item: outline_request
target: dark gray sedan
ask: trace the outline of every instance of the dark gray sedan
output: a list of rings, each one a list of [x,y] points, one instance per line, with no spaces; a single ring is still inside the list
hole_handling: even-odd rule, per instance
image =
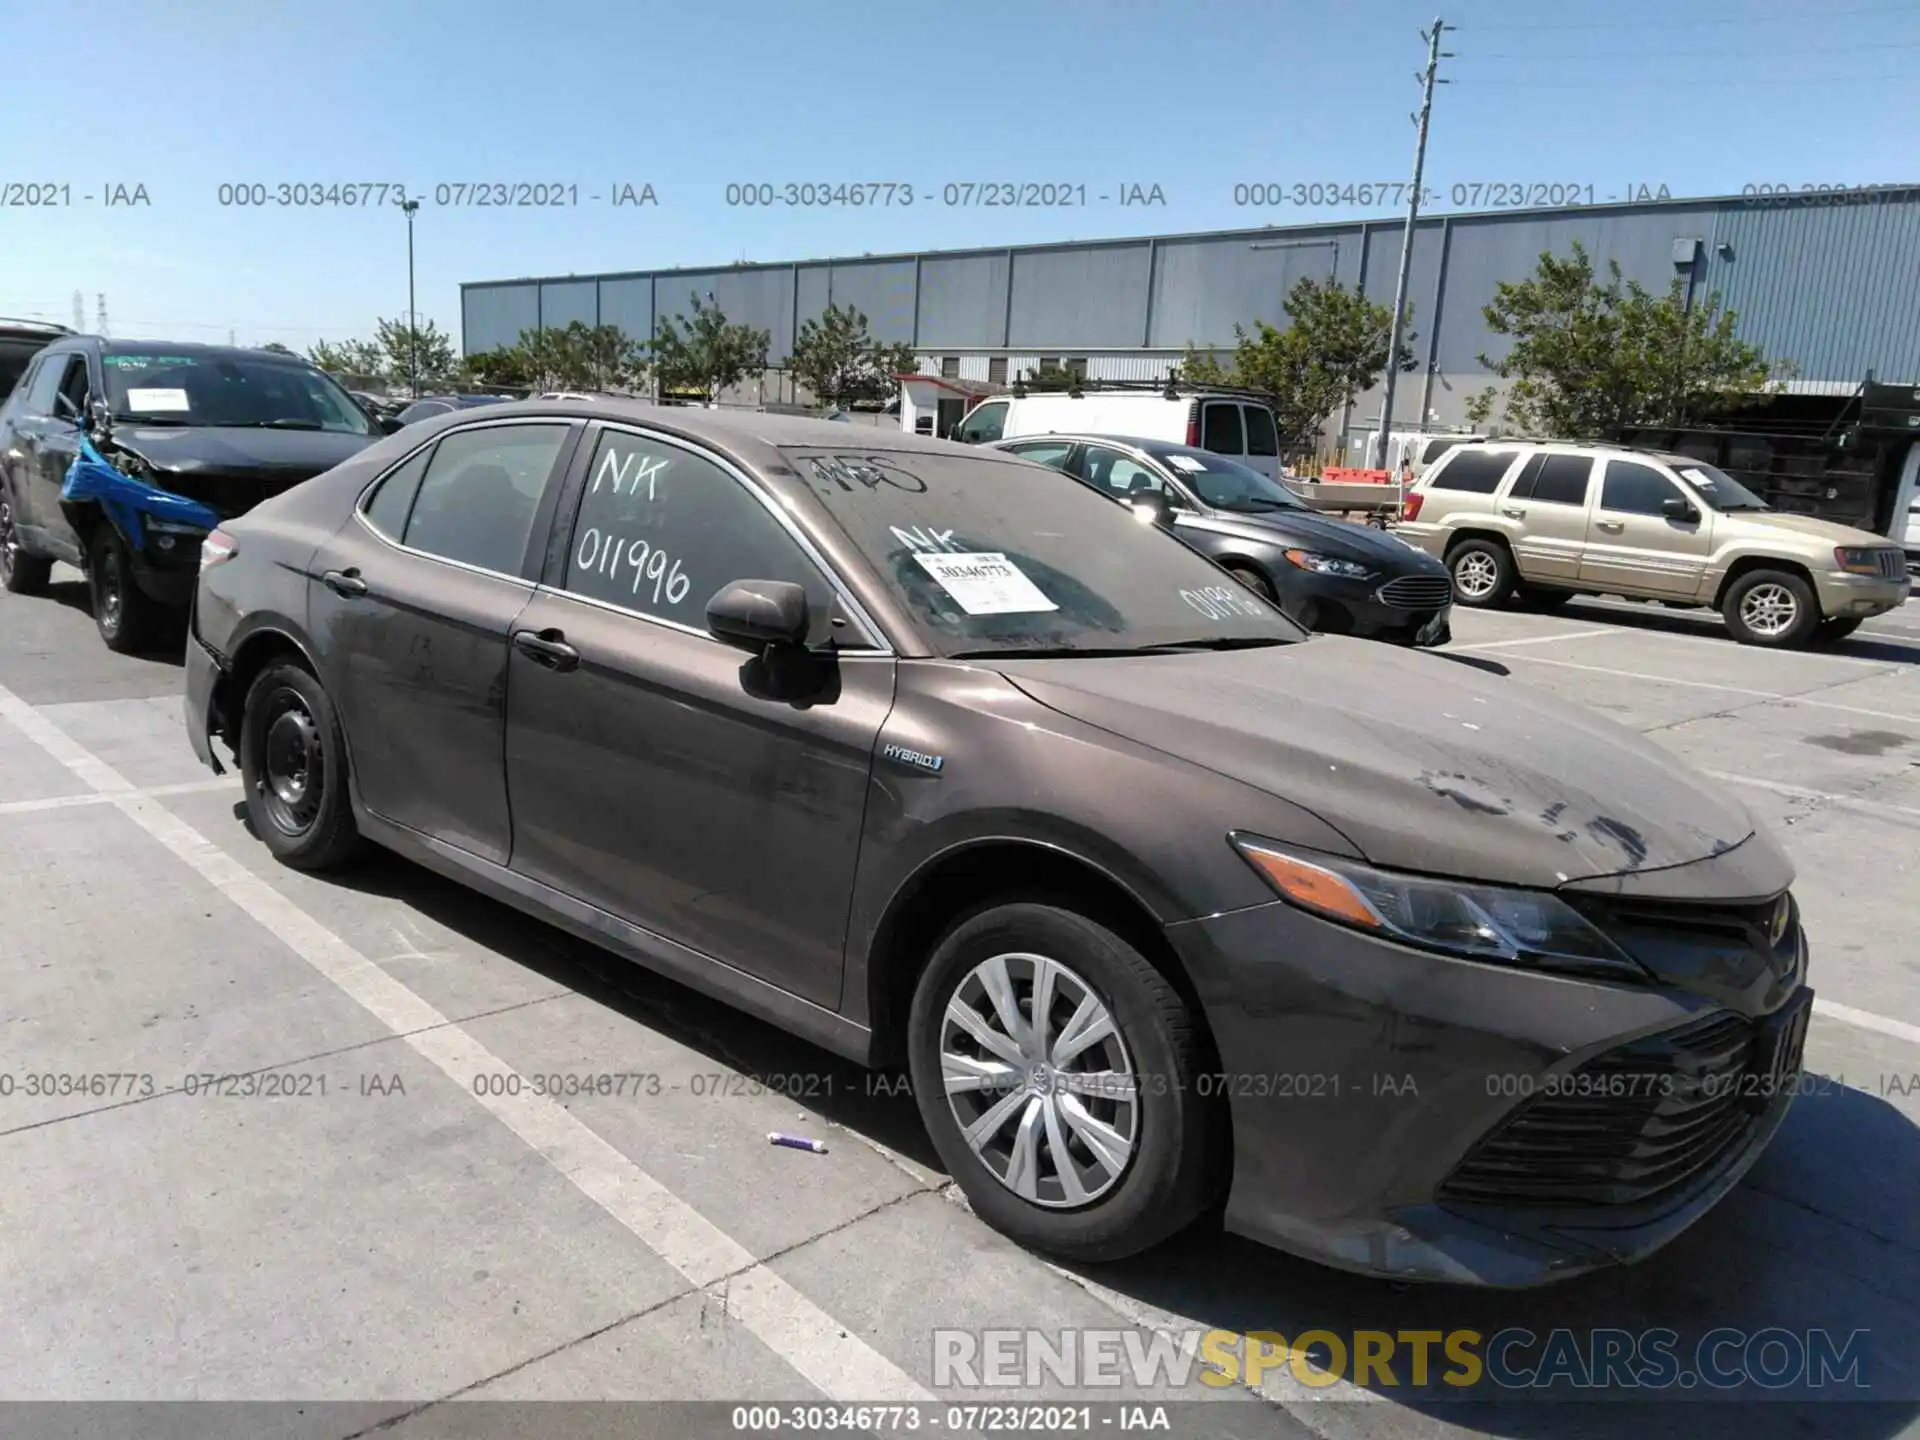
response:
[[[236,751],[252,829],[285,864],[322,871],[371,840],[862,1063],[904,1066],[933,1144],[981,1217],[1034,1248],[1088,1260],[1138,1252],[1223,1201],[1230,1228],[1342,1267],[1410,1277],[1520,1286],[1645,1256],[1707,1212],[1766,1147],[1794,1093],[1811,995],[1789,861],[1739,802],[1657,745],[1584,709],[1444,658],[1307,632],[1189,547],[1095,492],[994,451],[816,421],[598,400],[491,406],[421,423],[214,531],[206,541],[187,660],[187,726],[202,761]]]
[[[999,442],[995,447],[1068,473],[1121,502],[1154,506],[1157,520],[1311,630],[1426,647],[1449,641],[1453,588],[1449,570],[1432,556],[1381,531],[1318,514],[1280,482],[1237,462],[1204,449],[1149,439],[1098,435],[1048,434]]]

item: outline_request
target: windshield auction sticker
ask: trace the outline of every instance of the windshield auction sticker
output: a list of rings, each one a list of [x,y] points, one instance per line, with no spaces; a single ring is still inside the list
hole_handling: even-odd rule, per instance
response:
[[[185,412],[191,408],[186,390],[178,388],[129,388],[127,392],[127,407],[131,410],[148,413]]]
[[[979,615],[1051,612],[1058,609],[1025,574],[999,553],[918,553],[914,557],[968,614]]]

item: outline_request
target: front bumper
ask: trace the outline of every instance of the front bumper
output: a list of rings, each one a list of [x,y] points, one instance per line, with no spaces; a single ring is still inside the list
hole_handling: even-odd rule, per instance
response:
[[[1312,631],[1421,647],[1439,646],[1450,640],[1451,578],[1445,581],[1448,600],[1438,603],[1415,606],[1394,605],[1380,598],[1381,582],[1377,579],[1364,581],[1319,575],[1299,570],[1279,576],[1283,606],[1288,614]]]
[[[1816,575],[1816,588],[1822,616],[1829,619],[1851,617],[1868,618],[1893,610],[1906,602],[1912,583],[1905,577],[1894,579],[1830,571]]]
[[[1710,1149],[1685,1152],[1672,1184],[1615,1200],[1574,1191],[1542,1197],[1539,1171],[1498,1148],[1537,1097],[1590,1081],[1626,1045],[1658,1049],[1673,1032],[1759,1033],[1768,1023],[1669,986],[1606,983],[1445,958],[1358,934],[1278,902],[1170,926],[1167,932],[1193,976],[1219,1051],[1221,1071],[1210,1087],[1227,1096],[1233,1127],[1233,1179],[1224,1220],[1230,1230],[1335,1267],[1393,1278],[1512,1288],[1529,1287],[1646,1257],[1711,1210],[1757,1159],[1780,1124],[1798,1083],[1798,1040],[1773,1039],[1777,1054],[1791,1053],[1792,1078],[1745,1097]],[[1810,995],[1803,985],[1774,1007],[1773,1033]],[[1504,1195],[1501,1174],[1522,1177]]]
[[[186,724],[191,745],[197,758],[218,775],[226,771],[212,747],[212,737],[223,721],[216,708],[224,673],[221,661],[193,632],[190,625],[185,655],[186,690],[184,703]]]

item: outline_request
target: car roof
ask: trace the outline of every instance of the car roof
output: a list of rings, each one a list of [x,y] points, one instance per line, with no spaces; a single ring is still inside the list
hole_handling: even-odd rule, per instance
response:
[[[1148,438],[1089,432],[1047,432],[1011,437],[995,443],[997,448],[1008,448],[1014,444],[1055,442],[1062,441],[1112,445],[1150,452],[1154,447],[1171,443]]]
[[[180,356],[196,359],[247,361],[257,363],[282,363],[315,370],[312,361],[298,355],[255,348],[157,340],[123,340],[97,336],[75,337],[99,348],[103,354]]]

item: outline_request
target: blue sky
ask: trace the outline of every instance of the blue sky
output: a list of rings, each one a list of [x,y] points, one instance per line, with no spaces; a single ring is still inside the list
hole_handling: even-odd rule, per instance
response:
[[[0,183],[68,184],[69,206],[0,209],[0,312],[71,321],[72,293],[105,294],[114,334],[294,345],[361,335],[406,307],[406,225],[398,209],[235,208],[218,203],[222,183],[386,182],[424,199],[416,225],[419,310],[457,335],[460,281],[1099,237],[1392,215],[1393,205],[1236,206],[1235,184],[1405,182],[1411,169],[1423,27],[1440,0],[1300,4],[1292,0],[981,0],[937,6],[848,0],[566,4],[361,0],[302,6],[209,0],[14,2],[4,31],[11,79],[0,90]],[[1454,184],[1516,182],[1591,187],[1596,200],[1663,184],[1675,195],[1739,192],[1743,185],[1920,182],[1920,0],[1466,0],[1450,21],[1427,174],[1445,209]],[[749,209],[725,204],[728,183],[892,181],[913,185],[912,207]],[[945,184],[1027,180],[1087,187],[1086,209],[983,209],[942,205]],[[577,185],[577,206],[499,211],[435,205],[436,187],[497,180]],[[588,198],[621,183],[653,185],[658,205],[620,208]],[[144,185],[149,205],[105,208],[98,198],[110,184]],[[1166,204],[1126,208],[1096,197],[1159,185]],[[67,84],[21,83],[20,57],[37,55]]]

